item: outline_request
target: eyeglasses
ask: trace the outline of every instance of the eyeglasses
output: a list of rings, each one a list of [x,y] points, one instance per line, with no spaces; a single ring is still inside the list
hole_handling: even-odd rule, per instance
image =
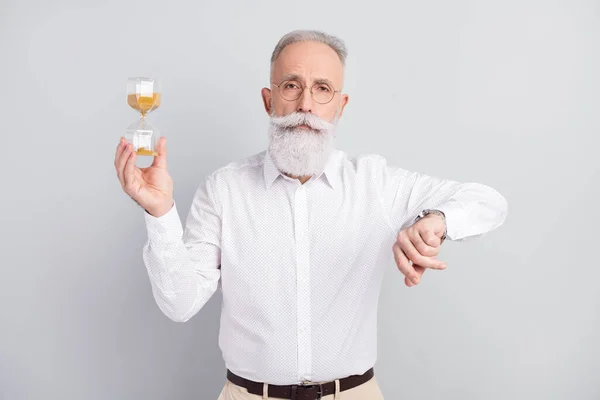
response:
[[[284,100],[293,101],[299,99],[306,88],[296,80],[286,80],[278,84],[272,83],[273,85],[278,87],[280,95]],[[322,82],[313,84],[311,88],[311,94],[314,101],[320,104],[327,104],[332,100],[336,92],[341,92],[338,90],[333,90],[332,86]]]

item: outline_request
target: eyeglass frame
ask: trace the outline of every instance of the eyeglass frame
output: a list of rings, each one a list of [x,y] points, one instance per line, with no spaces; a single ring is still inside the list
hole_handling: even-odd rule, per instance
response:
[[[286,79],[277,84],[272,82],[270,83],[278,88],[280,96],[286,101],[295,101],[299,99],[302,95],[307,87],[307,85],[303,85],[296,79]],[[311,98],[317,103],[322,105],[330,103],[333,99],[337,93],[341,93],[341,90],[335,90],[333,86],[326,82],[316,82],[310,86],[311,90]],[[318,84],[324,84],[331,87],[333,89],[333,93],[331,99],[325,103],[321,103],[315,100],[312,92],[312,88]],[[289,100],[284,97],[281,93],[281,85],[285,83],[286,82],[294,81],[299,83],[302,87],[300,93],[296,99]]]

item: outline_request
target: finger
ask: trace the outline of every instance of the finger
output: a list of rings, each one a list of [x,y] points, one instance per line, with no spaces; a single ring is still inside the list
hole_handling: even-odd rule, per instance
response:
[[[413,263],[413,268],[414,268],[419,277],[419,283],[421,279],[421,278],[424,273],[426,269],[418,265],[414,264]],[[405,282],[406,286],[411,287],[416,285],[412,282],[412,281],[405,277]]]
[[[157,167],[163,169],[167,169],[167,154],[166,141],[166,137],[162,136],[164,137],[160,137],[156,148],[158,155],[154,157],[153,161],[152,166]]]
[[[132,151],[127,161],[124,170],[124,174],[123,172],[125,182],[125,186],[129,189],[134,180],[135,176],[134,174],[136,158],[136,153]]]
[[[443,269],[443,263],[434,257],[427,257],[420,254],[415,247],[412,242],[407,232],[402,232],[398,236],[397,242],[408,258],[414,263],[419,265],[423,267],[435,269]]]
[[[399,270],[409,279],[416,285],[419,281],[419,276],[413,267],[410,263],[408,258],[401,248],[397,241],[393,246],[393,251],[395,259],[397,265]]]
[[[417,229],[409,229],[407,233],[408,233],[410,239],[413,245],[420,254],[424,256],[431,257],[435,257],[438,253],[438,248],[428,245],[423,239],[421,235]]]
[[[123,187],[125,187],[124,172],[125,165],[132,151],[133,147],[131,144],[126,143],[123,151],[119,157],[117,161],[117,171],[119,178],[120,181]]]

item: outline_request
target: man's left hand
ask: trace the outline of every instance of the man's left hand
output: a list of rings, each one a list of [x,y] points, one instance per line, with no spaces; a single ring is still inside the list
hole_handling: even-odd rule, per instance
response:
[[[445,228],[445,223],[442,217],[434,214],[429,214],[421,219],[411,226],[399,232],[396,241],[393,246],[393,252],[398,268],[405,276],[405,284],[410,287],[419,283],[422,275],[427,268],[442,270],[447,268],[445,263],[436,259],[439,252],[441,241]]]

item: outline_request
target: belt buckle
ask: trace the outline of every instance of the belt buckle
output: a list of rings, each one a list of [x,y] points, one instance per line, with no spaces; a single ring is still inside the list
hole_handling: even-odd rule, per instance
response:
[[[323,387],[321,383],[313,383],[309,381],[304,380],[297,386],[299,386],[306,389],[312,389],[313,387],[317,387],[318,389],[317,396],[318,396],[316,400],[321,400],[323,396]]]

